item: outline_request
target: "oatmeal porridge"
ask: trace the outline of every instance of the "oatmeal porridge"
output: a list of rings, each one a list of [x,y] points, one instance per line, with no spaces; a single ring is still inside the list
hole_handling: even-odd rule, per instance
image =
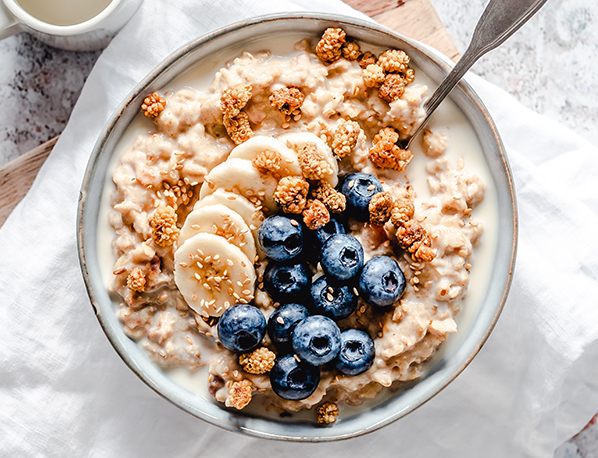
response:
[[[428,95],[425,77],[412,66],[408,55],[399,49],[375,50],[351,40],[341,29],[327,29],[321,38],[296,42],[291,56],[279,56],[269,52],[243,52],[214,73],[209,88],[185,87],[175,91],[148,94],[140,110],[152,124],[152,131],[141,133],[121,155],[112,175],[115,188],[110,198],[109,224],[112,228],[115,259],[109,287],[121,299],[118,314],[126,334],[138,342],[157,365],[176,374],[203,374],[208,395],[225,406],[241,410],[256,403],[279,413],[311,409],[318,423],[332,424],[346,406],[356,406],[394,386],[420,377],[427,361],[457,328],[456,317],[466,296],[483,226],[476,216],[485,199],[485,183],[460,155],[448,157],[447,150],[467,136],[450,127],[452,118],[433,123],[412,152],[399,147],[423,119],[422,103]]]

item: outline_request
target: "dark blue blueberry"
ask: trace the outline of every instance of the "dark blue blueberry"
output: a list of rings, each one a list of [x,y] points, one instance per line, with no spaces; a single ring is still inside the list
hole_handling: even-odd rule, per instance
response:
[[[347,281],[357,276],[363,267],[364,259],[364,254],[363,249],[360,243],[355,237],[345,234],[339,234],[330,237],[323,247],[320,261],[324,272],[329,277],[329,281],[335,281],[342,282]]]
[[[390,257],[386,256],[376,256],[368,261],[365,265],[359,279],[359,291],[362,298],[371,305],[377,307],[384,307],[392,305],[401,297],[404,292],[406,285],[406,281],[403,273],[397,261]]]
[[[260,310],[254,306],[246,304],[238,304],[227,309],[220,318],[217,329],[220,342],[228,349],[235,352],[248,352],[258,347],[262,340],[266,332],[266,319]]]
[[[341,187],[341,192],[346,196],[346,206],[347,214],[361,221],[369,221],[369,204],[372,197],[376,194],[383,191],[381,183],[375,176],[362,172],[349,175],[345,178]]]
[[[372,366],[375,356],[375,347],[374,342],[368,334],[362,331],[354,329],[349,329],[341,333],[341,349],[335,363],[335,368],[345,375],[354,376],[362,373],[366,371]]]
[[[340,330],[334,321],[327,317],[319,315],[314,315],[306,318],[297,324],[292,334],[292,339],[293,349],[301,359],[315,366],[323,365],[333,360],[338,354],[340,350]]]
[[[346,232],[344,225],[335,217],[331,217],[330,222],[320,227],[312,232],[313,236],[313,244],[318,251],[331,236],[339,234],[345,234]]]
[[[266,290],[274,300],[282,302],[295,302],[303,298],[307,298],[311,282],[312,273],[306,263],[301,263],[289,265],[275,263],[271,261],[266,268],[264,275],[264,285]]]
[[[267,218],[261,225],[258,230],[258,242],[265,255],[276,261],[281,262],[291,260],[300,254],[303,248],[304,242],[304,233],[302,225],[295,220],[284,216],[275,215]]]
[[[307,398],[314,392],[318,385],[320,378],[320,369],[304,361],[298,362],[294,355],[288,354],[276,360],[275,364],[270,373],[270,380],[273,391],[279,396],[288,400],[301,400]]]
[[[315,313],[327,316],[336,321],[347,317],[353,313],[357,307],[358,302],[357,297],[353,292],[353,288],[347,285],[336,286],[329,283],[326,277],[322,276],[311,286],[311,295]]]
[[[268,333],[273,343],[280,347],[291,348],[291,335],[294,328],[297,323],[309,316],[309,311],[305,306],[295,303],[289,303],[280,306],[272,313],[268,321]]]

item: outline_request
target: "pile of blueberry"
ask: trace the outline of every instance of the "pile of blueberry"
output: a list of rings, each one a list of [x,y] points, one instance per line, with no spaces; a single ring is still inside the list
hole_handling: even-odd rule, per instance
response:
[[[228,308],[217,323],[220,342],[231,351],[244,353],[258,348],[267,331],[272,342],[278,348],[278,356],[270,375],[271,384],[275,393],[285,399],[300,400],[309,397],[316,389],[320,379],[320,367],[333,368],[342,374],[352,376],[368,371],[374,362],[375,348],[372,338],[365,332],[355,329],[340,330],[336,322],[348,317],[356,310],[358,303],[356,292],[371,306],[381,310],[395,303],[403,294],[406,284],[405,278],[396,260],[387,256],[376,256],[364,264],[364,251],[359,241],[347,233],[340,219],[334,218],[327,224],[314,231],[308,230],[299,220],[287,215],[275,215],[265,219],[258,232],[258,243],[270,260],[264,275],[264,287],[272,299],[282,304],[272,314],[267,322],[261,311],[254,306],[241,304]],[[372,196],[382,190],[379,179],[363,172],[346,177],[340,189],[347,198],[347,211],[356,219],[366,222],[369,218],[368,206]],[[312,282],[312,267],[319,262],[324,274]]]

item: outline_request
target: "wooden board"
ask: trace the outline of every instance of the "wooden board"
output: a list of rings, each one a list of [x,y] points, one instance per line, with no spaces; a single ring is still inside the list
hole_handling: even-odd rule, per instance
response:
[[[406,36],[423,42],[437,49],[455,61],[460,57],[457,49],[429,0],[343,0],[348,4],[358,10],[370,16],[380,23]],[[57,141],[57,137],[22,155],[17,159],[0,168],[0,227],[6,219],[30,188],[39,170],[43,164]]]

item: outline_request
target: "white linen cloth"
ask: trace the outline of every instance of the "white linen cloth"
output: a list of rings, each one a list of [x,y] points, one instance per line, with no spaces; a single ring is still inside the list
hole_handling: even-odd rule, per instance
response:
[[[101,56],[87,82],[68,125],[30,191],[0,231],[0,457],[145,457],[182,456],[273,457],[388,456],[423,457],[552,457],[555,447],[580,430],[598,409],[598,303],[598,242],[598,150],[562,126],[525,108],[507,94],[473,75],[469,79],[491,111],[506,145],[518,193],[520,217],[519,254],[511,292],[503,314],[487,343],[465,372],[435,398],[405,418],[373,434],[341,443],[293,444],[254,439],[221,430],[184,413],[153,392],[124,365],[99,327],[86,293],[77,258],[75,223],[79,188],[92,147],[107,119],[140,79],[177,47],[209,31],[257,14],[306,10],[358,14],[340,1],[326,0],[262,1],[146,0],[138,13]]]

